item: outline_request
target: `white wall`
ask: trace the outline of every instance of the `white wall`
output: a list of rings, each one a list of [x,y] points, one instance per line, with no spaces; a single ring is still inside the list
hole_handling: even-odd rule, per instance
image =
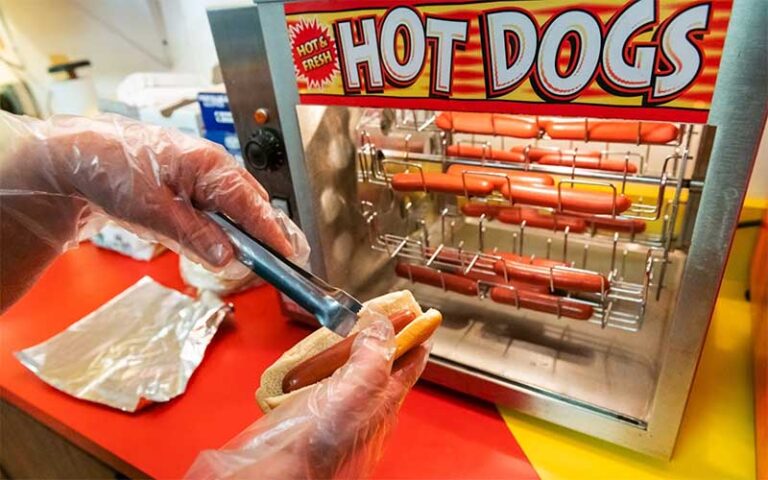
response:
[[[142,0],[0,0],[0,5],[13,41],[25,67],[21,74],[30,85],[39,103],[44,106],[51,77],[47,72],[51,54],[65,54],[71,59],[88,58],[94,66],[90,69],[100,96],[113,97],[115,87],[124,76],[132,72],[166,70],[173,65],[162,40],[162,23],[152,15],[150,3]]]
[[[16,78],[13,74],[13,70],[6,66],[0,62],[0,84],[9,83],[13,83]]]
[[[253,3],[247,0],[161,0],[162,8],[167,28],[170,50],[174,65],[174,70],[197,73],[204,76],[205,80],[210,80],[213,68],[218,62],[213,40],[206,12],[207,8],[212,8]]]
[[[131,73],[151,71],[173,71],[198,74],[203,82],[209,82],[217,58],[206,14],[206,8],[248,2],[235,0],[0,0],[0,5],[13,41],[25,67],[20,74],[30,85],[44,112],[48,86],[52,79],[47,72],[52,54],[65,54],[71,59],[88,58],[93,65],[88,74],[93,77],[99,97],[114,98],[115,88],[122,78]],[[0,77],[7,76],[7,67],[0,67]]]

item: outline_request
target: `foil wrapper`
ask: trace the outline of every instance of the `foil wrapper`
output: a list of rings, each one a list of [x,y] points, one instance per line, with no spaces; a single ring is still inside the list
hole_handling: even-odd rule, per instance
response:
[[[145,276],[135,284],[96,310],[45,342],[15,353],[20,362],[48,384],[77,398],[99,403],[131,413],[149,403],[167,401],[183,393],[190,378],[203,359],[206,349],[221,323],[233,309],[210,292],[203,292],[197,300],[161,285]]]

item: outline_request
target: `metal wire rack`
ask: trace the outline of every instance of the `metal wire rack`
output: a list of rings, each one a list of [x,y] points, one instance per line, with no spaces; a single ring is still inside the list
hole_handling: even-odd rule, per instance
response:
[[[493,160],[493,142],[470,135],[469,144],[483,148],[480,157],[452,156],[447,154],[449,144],[455,144],[455,131],[440,130],[435,123],[436,113],[397,110],[389,128],[402,136],[403,149],[378,149],[369,133],[376,115],[366,116],[359,126],[358,181],[383,186],[389,193],[389,204],[402,200],[406,210],[412,210],[412,195],[399,195],[392,187],[392,176],[397,173],[418,173],[421,177],[424,197],[452,197],[462,201],[462,195],[449,195],[430,192],[425,181],[425,170],[446,172],[450,165],[458,164],[468,167],[462,172],[463,200],[509,207],[523,205],[496,193],[480,197],[471,196],[466,178],[476,175],[504,177],[510,189],[512,181],[508,175],[479,170],[489,166],[502,170],[546,173],[556,177],[557,205],[538,209],[551,215],[568,214],[561,198],[565,189],[603,189],[611,193],[612,214],[594,217],[662,222],[659,235],[614,232],[609,236],[592,225],[587,233],[573,233],[567,226],[561,231],[550,231],[546,240],[546,258],[550,257],[552,243],[561,243],[565,260],[572,238],[577,237],[584,248],[579,269],[575,261],[550,268],[549,292],[559,298],[555,316],[560,317],[560,301],[588,304],[594,312],[589,321],[602,326],[637,332],[641,328],[650,290],[655,289],[658,300],[674,245],[675,229],[684,191],[701,189],[703,185],[685,178],[693,129],[680,124],[678,139],[666,145],[676,149],[662,160],[660,171],[650,174],[647,167],[651,147],[644,153],[611,150],[608,144],[600,153],[600,159],[623,158],[626,167],[620,172],[577,167],[578,148],[564,149],[555,146],[551,151],[565,159],[572,159],[571,164],[543,165],[532,161],[529,153],[544,137],[543,133],[523,149],[523,162],[506,162]],[[415,228],[406,228],[411,234],[402,235],[379,232],[377,219],[382,207],[366,202],[363,206],[363,214],[369,227],[371,247],[386,254],[391,258],[430,268],[440,275],[493,275],[496,262],[505,261],[496,248],[487,249],[485,230],[492,219],[483,214],[476,219],[467,219],[454,205],[442,209],[439,216],[440,243],[431,247],[429,222],[422,218],[411,219]],[[555,286],[556,273],[569,271],[599,277],[605,281],[599,292],[564,291]],[[628,210],[619,213],[616,207],[618,196],[625,194],[630,183],[656,186],[652,201],[646,204],[642,198],[634,200]],[[524,258],[524,244],[542,241],[540,234],[530,240],[526,234],[531,228],[524,219],[511,234],[515,252]],[[456,224],[474,224],[477,229],[477,248],[470,249],[455,241]],[[501,281],[478,280],[476,291],[478,298],[487,299],[493,288],[508,289],[515,298],[516,288],[505,278]],[[610,252],[610,267],[605,273],[589,269],[589,252],[596,249]],[[414,153],[409,145],[415,135],[429,135],[437,149],[428,153]],[[642,261],[642,274],[637,278],[625,278],[627,261]],[[629,244],[635,256],[639,246],[646,249],[643,258],[630,260]],[[640,161],[640,168],[630,174],[630,160]],[[589,142],[589,119],[585,119],[585,142]],[[641,144],[642,122],[638,122],[637,145]],[[518,298],[510,308],[521,309]],[[674,188],[670,199],[667,191]]]

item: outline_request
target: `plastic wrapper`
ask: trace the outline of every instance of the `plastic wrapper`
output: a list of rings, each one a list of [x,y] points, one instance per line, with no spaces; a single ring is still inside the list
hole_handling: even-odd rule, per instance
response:
[[[395,346],[392,324],[382,315],[369,311],[361,321],[368,324],[355,340],[349,361],[329,378],[293,397],[247,428],[219,450],[202,452],[187,473],[187,478],[202,479],[242,478],[277,479],[361,478],[370,474],[383,452],[385,441],[396,422],[399,409],[406,395],[423,371],[428,355],[428,347],[422,346],[407,353],[393,366],[392,362]]]
[[[192,261],[181,255],[179,261],[179,266],[180,274],[185,284],[193,287],[200,291],[208,291],[223,296],[239,292],[263,283],[262,279],[254,274],[250,269],[239,263],[233,265],[221,272],[215,272],[208,269],[202,265]]]
[[[1,310],[21,296],[40,273],[57,255],[98,231],[106,219],[111,219],[147,240],[154,240],[214,270],[220,270],[233,263],[233,249],[224,233],[204,212],[217,211],[225,214],[251,234],[299,264],[305,263],[310,253],[306,238],[284,213],[272,207],[265,189],[220,146],[202,139],[188,136],[176,130],[148,125],[116,115],[105,115],[92,119],[69,116],[55,116],[45,121],[0,112],[0,219],[4,233],[0,250],[1,278],[4,289]]]
[[[101,307],[45,342],[16,353],[20,362],[48,384],[77,398],[99,403],[125,411],[132,412],[149,403],[168,401],[184,392],[190,378],[203,359],[206,349],[221,323],[232,310],[213,294],[205,292],[196,300],[159,284],[149,277],[145,277]]]

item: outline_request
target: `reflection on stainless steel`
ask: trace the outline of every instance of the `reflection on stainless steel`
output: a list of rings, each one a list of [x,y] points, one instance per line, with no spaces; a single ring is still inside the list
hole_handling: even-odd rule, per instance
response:
[[[293,82],[273,80],[291,76],[280,0],[210,13],[212,27],[241,142],[255,131],[250,115],[260,104],[276,105],[281,115],[274,125],[289,143],[289,165],[255,173],[273,195],[289,197],[313,245],[313,269],[326,280],[365,300],[394,289],[411,288],[423,304],[440,308],[446,318],[435,339],[434,350],[424,378],[505,405],[618,444],[658,456],[671,455],[727,252],[759,133],[759,120],[765,115],[766,71],[758,71],[766,47],[760,17],[752,14],[760,0],[746,0],[734,6],[713,109],[714,127],[681,125],[679,137],[665,146],[555,141],[543,134],[534,139],[440,131],[435,120],[438,112],[410,110],[406,99],[399,108],[381,109],[299,105]],[[644,221],[647,229],[616,232],[598,228],[593,220],[584,232],[544,230],[527,223],[506,224],[491,215],[468,217],[460,209],[466,201],[512,206],[500,193],[471,200],[464,180],[464,195],[434,193],[423,191],[400,193],[391,188],[392,176],[403,171],[419,175],[445,172],[452,163],[552,175],[558,192],[556,205],[536,210],[546,215],[564,213],[562,191],[599,189],[613,197],[613,213],[601,220]],[[493,301],[488,289],[508,281],[494,276],[493,263],[504,253],[563,262],[552,268],[548,294],[593,307],[589,321],[570,320],[556,313],[544,313]],[[550,166],[531,161],[531,148],[551,146],[566,152],[592,150],[614,163],[624,161],[624,171],[589,170],[564,161]],[[554,274],[565,271],[605,278],[598,292],[565,291],[555,286]],[[432,287],[394,275],[395,262],[408,262],[438,276]],[[474,297],[446,289],[446,273],[482,276]],[[494,150],[506,151],[523,146],[524,162],[494,162]],[[448,156],[448,147],[464,144],[484,153],[478,158]],[[624,213],[617,212],[616,201],[623,192],[632,195],[633,205]],[[629,173],[629,163],[637,167],[637,173]]]
[[[198,301],[161,285],[145,277],[98,309],[47,341],[16,353],[20,362],[48,384],[75,397],[107,405],[124,411],[133,412],[148,402],[165,402],[183,393],[191,376],[203,359],[206,349],[221,323],[232,310],[213,294],[203,292]]]

